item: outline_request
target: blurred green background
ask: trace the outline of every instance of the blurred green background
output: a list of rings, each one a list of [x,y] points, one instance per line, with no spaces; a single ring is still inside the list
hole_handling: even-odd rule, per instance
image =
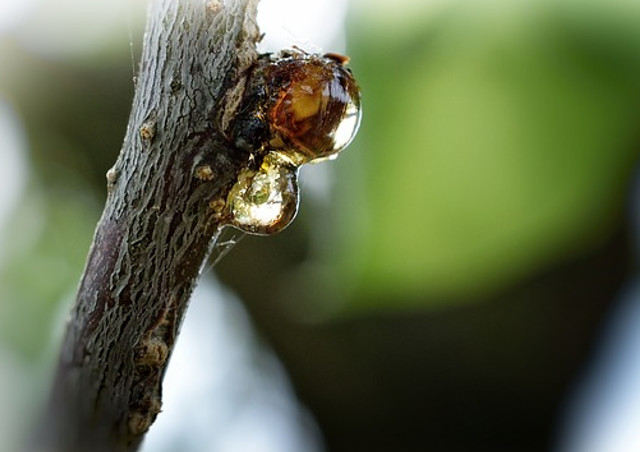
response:
[[[363,123],[358,137],[336,162],[303,170],[301,211],[295,224],[276,237],[243,239],[215,268],[216,275],[240,297],[259,336],[278,355],[298,399],[307,407],[321,431],[322,448],[333,451],[470,450],[550,450],[558,436],[558,422],[568,393],[589,361],[601,324],[634,269],[627,207],[640,145],[640,3],[636,1],[518,0],[360,1],[351,2],[343,24],[345,2],[325,3],[340,12],[326,29],[339,28],[333,43],[345,46],[363,93]],[[45,394],[61,331],[105,196],[105,172],[115,160],[123,138],[133,92],[132,62],[139,59],[145,2],[116,2],[119,7],[85,6],[85,13],[60,13],[73,1],[41,1],[0,31],[0,119],[5,120],[3,144],[20,150],[6,157],[7,174],[20,175],[0,201],[10,206],[0,218],[0,368],[0,382],[20,371],[29,376],[13,405],[23,407],[24,426]],[[55,29],[67,27],[75,32],[58,40]]]

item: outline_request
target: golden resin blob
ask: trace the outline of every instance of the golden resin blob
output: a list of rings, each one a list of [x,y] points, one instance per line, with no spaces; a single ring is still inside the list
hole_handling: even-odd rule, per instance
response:
[[[345,67],[348,58],[336,54],[312,55],[297,51],[288,51],[275,55],[262,55],[249,76],[242,104],[232,130],[236,146],[248,153],[250,162],[257,166],[254,170],[249,167],[241,171],[227,198],[229,224],[243,231],[254,234],[272,234],[285,228],[295,217],[298,205],[298,192],[297,177],[299,168],[302,164],[335,158],[352,140],[358,129],[361,120],[360,93],[351,71]]]

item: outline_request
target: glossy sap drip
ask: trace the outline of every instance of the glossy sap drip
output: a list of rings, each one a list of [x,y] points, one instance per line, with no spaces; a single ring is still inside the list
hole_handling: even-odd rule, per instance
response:
[[[266,155],[258,171],[243,170],[239,176],[238,181],[232,188],[228,196],[227,204],[229,207],[232,218],[231,224],[246,232],[257,234],[270,234],[278,232],[288,225],[295,216],[298,205],[297,167],[290,165],[275,152]]]
[[[312,58],[307,56],[288,59],[275,65],[273,73],[278,79],[287,81],[277,94],[273,105],[267,113],[274,133],[282,144],[278,145],[282,151],[300,164],[326,159],[337,154],[348,145],[354,136],[359,125],[360,111],[360,99],[359,92],[350,72],[333,59],[323,58]]]
[[[229,224],[248,233],[259,234],[272,234],[285,228],[295,217],[298,205],[297,169],[303,164],[334,158],[353,140],[361,120],[360,93],[350,71],[343,66],[348,59],[331,55],[319,56],[296,52],[286,52],[279,56],[262,56],[249,80],[244,105],[234,127],[236,144],[242,149],[250,153],[250,161],[260,162],[258,170],[246,169],[241,171],[227,198]]]

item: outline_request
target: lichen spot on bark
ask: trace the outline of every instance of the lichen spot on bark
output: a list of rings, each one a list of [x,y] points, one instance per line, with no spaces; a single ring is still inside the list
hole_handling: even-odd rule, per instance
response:
[[[204,181],[208,181],[213,179],[214,175],[214,173],[210,165],[204,164],[206,165],[201,165],[196,168],[195,170],[195,174],[196,178],[197,178]]]
[[[128,423],[128,427],[131,434],[135,436],[139,436],[147,432],[153,421],[152,417],[147,413],[143,413],[135,411],[130,414]]]
[[[142,125],[139,130],[140,136],[143,142],[150,144],[156,136],[156,122],[153,118],[149,120],[145,121]]]
[[[141,366],[160,367],[164,365],[169,355],[169,349],[166,343],[162,339],[152,336],[141,341],[136,347],[134,357],[136,366]]]
[[[223,7],[223,4],[218,0],[210,0],[206,2],[206,7],[208,12],[213,14],[217,14]]]
[[[220,198],[221,199],[215,199],[209,202],[209,208],[213,211],[215,216],[219,219],[223,214],[226,204],[225,200]]]

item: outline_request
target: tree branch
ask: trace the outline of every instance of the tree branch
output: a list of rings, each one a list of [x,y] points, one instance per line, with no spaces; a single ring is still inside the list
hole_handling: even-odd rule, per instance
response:
[[[222,133],[237,103],[238,86],[242,86],[243,71],[255,61],[258,32],[255,22],[257,0],[214,1],[184,0],[157,0],[150,9],[139,76],[124,145],[114,167],[107,173],[109,197],[96,231],[63,344],[50,404],[35,447],[58,451],[134,451],[161,408],[161,382],[187,303],[202,265],[221,228],[220,209],[244,162]]]

